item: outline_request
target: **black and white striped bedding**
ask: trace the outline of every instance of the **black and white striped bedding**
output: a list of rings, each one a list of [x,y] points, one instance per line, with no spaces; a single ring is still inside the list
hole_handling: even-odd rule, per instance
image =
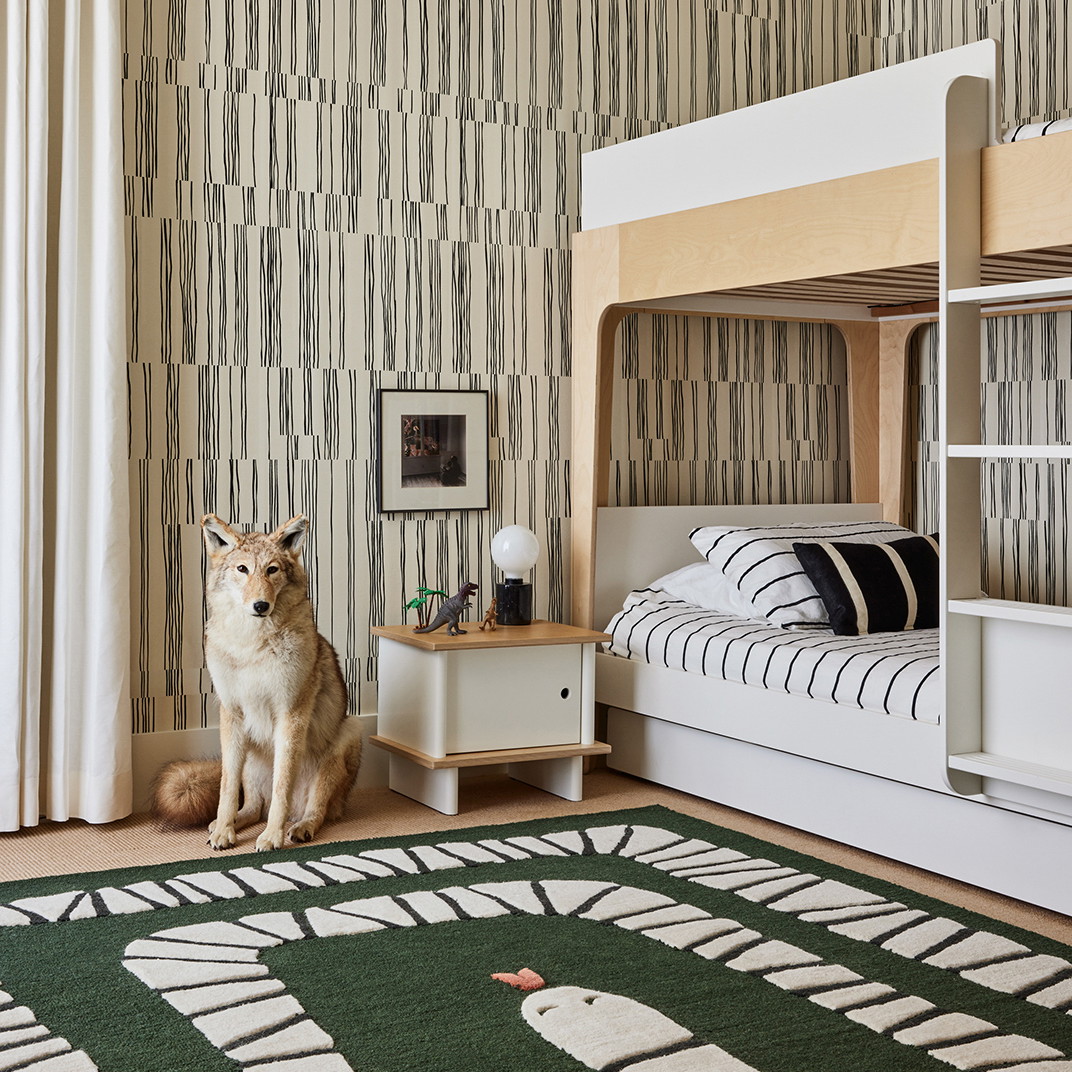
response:
[[[1062,119],[1017,125],[1008,128],[1003,132],[1002,141],[1006,143],[1023,141],[1031,138],[1066,132],[1072,129],[1072,118],[1064,118]]]
[[[604,646],[614,655],[872,711],[932,723],[939,722],[938,629],[928,629],[847,637],[816,631],[791,631],[751,620],[697,608],[655,589],[630,592],[623,608],[606,629],[614,638]]]

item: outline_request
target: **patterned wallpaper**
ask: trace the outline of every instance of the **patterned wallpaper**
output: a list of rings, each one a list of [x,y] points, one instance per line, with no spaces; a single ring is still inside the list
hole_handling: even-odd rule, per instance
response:
[[[839,331],[825,325],[642,315],[628,316],[619,332],[620,370],[615,386],[609,502],[613,505],[665,505],[699,503],[836,502],[850,498],[846,352]]]
[[[569,237],[578,226],[580,153],[706,114],[713,36],[705,4],[691,0],[581,0],[503,5],[492,0],[212,0],[127,0],[125,10],[125,162],[131,289],[129,377],[135,561],[134,729],[148,732],[210,725],[216,718],[202,656],[202,550],[198,519],[210,510],[243,527],[270,528],[301,510],[313,518],[307,559],[320,627],[339,651],[356,710],[375,710],[375,662],[368,625],[402,620],[404,603],[422,583],[452,591],[465,579],[481,585],[479,620],[494,580],[488,545],[498,527],[517,522],[535,529],[544,552],[534,574],[537,613],[558,618],[568,605]],[[374,393],[395,387],[480,389],[490,392],[490,510],[381,515],[375,507]]]
[[[1020,0],[962,5],[946,0],[571,0],[503,5],[490,0],[210,0],[126,0],[124,89],[127,216],[131,299],[129,369],[136,632],[132,655],[136,733],[212,725],[216,716],[201,652],[203,555],[197,519],[213,510],[241,527],[268,528],[302,510],[314,520],[307,558],[320,626],[339,651],[356,710],[375,710],[375,660],[367,626],[401,619],[405,601],[422,582],[448,589],[474,579],[485,602],[494,578],[487,545],[501,524],[532,526],[544,551],[535,571],[537,613],[556,617],[568,606],[570,366],[568,244],[578,224],[579,156],[584,151],[996,32],[1006,43],[1009,119],[1066,113],[1068,0]],[[614,494],[624,503],[847,496],[843,347],[830,329],[635,316],[621,332],[623,378],[615,427]],[[490,391],[490,510],[382,515],[375,508],[374,394],[382,386]]]

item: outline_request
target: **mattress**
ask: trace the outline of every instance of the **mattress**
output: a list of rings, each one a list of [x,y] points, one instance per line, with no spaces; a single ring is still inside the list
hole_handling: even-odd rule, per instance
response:
[[[933,723],[939,722],[938,629],[844,637],[825,630],[786,630],[748,619],[697,608],[656,589],[633,591],[606,630],[613,636],[604,648],[613,655],[879,713]]]

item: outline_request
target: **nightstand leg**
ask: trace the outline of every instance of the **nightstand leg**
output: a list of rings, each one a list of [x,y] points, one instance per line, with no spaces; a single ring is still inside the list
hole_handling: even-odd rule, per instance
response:
[[[444,814],[453,815],[458,814],[458,768],[428,769],[399,756],[391,755],[389,759],[389,785],[392,790],[412,798]]]
[[[511,777],[569,800],[580,801],[582,796],[583,756],[556,759],[547,759],[508,764],[507,773]]]

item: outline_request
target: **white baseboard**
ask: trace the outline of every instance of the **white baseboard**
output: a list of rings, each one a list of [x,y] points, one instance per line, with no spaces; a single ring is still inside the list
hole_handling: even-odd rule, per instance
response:
[[[219,733],[218,728],[196,729],[139,734],[133,735],[132,746],[134,810],[139,813],[147,809],[150,785],[156,773],[164,763],[177,759],[198,759],[218,756],[220,752]],[[366,743],[357,782],[359,788],[382,787],[388,785],[388,769],[387,754],[380,749],[368,745],[367,738],[376,732],[376,715],[353,716],[361,721],[362,736]]]

